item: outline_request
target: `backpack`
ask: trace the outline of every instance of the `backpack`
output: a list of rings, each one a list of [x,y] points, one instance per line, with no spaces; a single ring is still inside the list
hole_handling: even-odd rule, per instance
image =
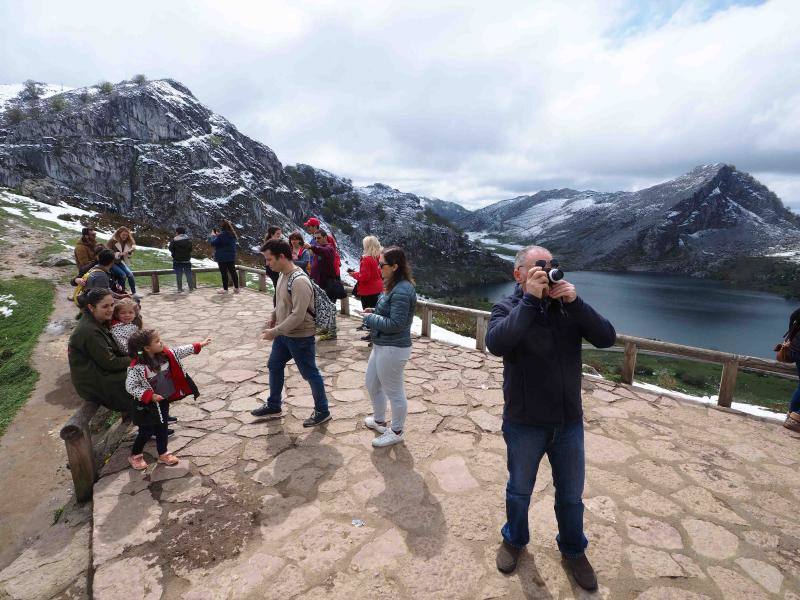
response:
[[[74,291],[72,295],[72,300],[76,306],[80,307],[78,302],[78,298],[85,292],[85,288],[89,278],[92,273],[103,271],[103,269],[96,267],[91,267],[80,279],[80,283],[77,284]]]
[[[288,293],[291,295],[293,282],[299,277],[306,277],[309,281],[311,285],[313,293],[313,310],[309,309],[314,319],[316,329],[327,330],[331,328],[335,320],[336,312],[336,304],[330,300],[324,290],[323,290],[302,271],[295,271],[289,278],[287,284]]]

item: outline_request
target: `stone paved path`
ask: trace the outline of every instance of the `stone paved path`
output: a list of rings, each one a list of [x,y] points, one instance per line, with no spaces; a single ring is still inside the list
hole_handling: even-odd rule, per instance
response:
[[[205,289],[192,295],[161,294],[144,299],[145,326],[157,327],[168,344],[187,343],[212,334],[213,344],[185,363],[203,392],[199,400],[176,403],[172,413],[181,418],[170,446],[183,460],[179,466],[138,473],[126,468],[127,444],[111,459],[95,489],[93,541],[94,597],[214,599],[241,598],[566,598],[582,596],[562,570],[554,540],[553,490],[547,460],[543,461],[530,512],[532,542],[515,575],[502,577],[493,565],[504,512],[505,458],[500,426],[502,366],[495,357],[418,338],[406,376],[410,401],[406,444],[376,451],[361,420],[372,411],[362,383],[369,350],[358,338],[355,319],[340,319],[340,340],[319,344],[318,352],[335,419],[315,431],[303,430],[300,421],[311,413],[310,390],[292,365],[289,369],[283,420],[257,422],[247,412],[266,398],[268,343],[257,339],[272,299],[255,291],[222,298]],[[586,514],[589,555],[598,570],[602,599],[800,598],[800,440],[779,426],[593,379],[584,380],[587,467]]]

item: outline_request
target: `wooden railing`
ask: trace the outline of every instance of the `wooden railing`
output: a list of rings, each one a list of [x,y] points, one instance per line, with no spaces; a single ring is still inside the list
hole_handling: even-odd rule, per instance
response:
[[[103,422],[111,415],[111,411],[92,402],[84,401],[80,408],[74,413],[60,431],[60,437],[64,440],[77,502],[82,502],[91,499],[94,482],[107,455],[115,449],[127,429],[128,424],[122,421],[110,427],[97,427],[103,432],[99,435],[92,436],[93,423]]]

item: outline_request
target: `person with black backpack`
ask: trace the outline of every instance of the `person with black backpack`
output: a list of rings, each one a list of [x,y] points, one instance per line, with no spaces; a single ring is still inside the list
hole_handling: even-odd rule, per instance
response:
[[[255,417],[279,417],[282,413],[282,396],[285,366],[293,358],[301,375],[310,385],[314,402],[314,410],[311,416],[303,422],[303,427],[313,427],[331,419],[323,379],[316,364],[315,351],[316,310],[315,297],[316,293],[311,281],[301,268],[297,267],[292,260],[292,251],[288,242],[281,239],[273,239],[266,242],[260,249],[270,268],[279,274],[275,295],[277,303],[262,335],[263,339],[272,340],[272,348],[268,362],[270,395],[262,406],[250,412]]]

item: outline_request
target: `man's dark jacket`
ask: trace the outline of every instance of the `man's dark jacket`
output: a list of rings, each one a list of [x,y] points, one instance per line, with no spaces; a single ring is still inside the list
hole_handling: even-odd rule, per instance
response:
[[[174,262],[179,263],[191,263],[192,241],[187,234],[182,234],[173,238],[169,243],[168,248],[172,256]]]
[[[610,347],[616,342],[615,328],[579,297],[567,305],[557,301],[541,300],[530,294],[524,294],[518,284],[513,294],[493,306],[485,342],[490,352],[504,358],[504,420],[517,424],[541,426],[559,425],[582,420],[581,383],[582,371],[581,348],[583,338],[598,348]]]

